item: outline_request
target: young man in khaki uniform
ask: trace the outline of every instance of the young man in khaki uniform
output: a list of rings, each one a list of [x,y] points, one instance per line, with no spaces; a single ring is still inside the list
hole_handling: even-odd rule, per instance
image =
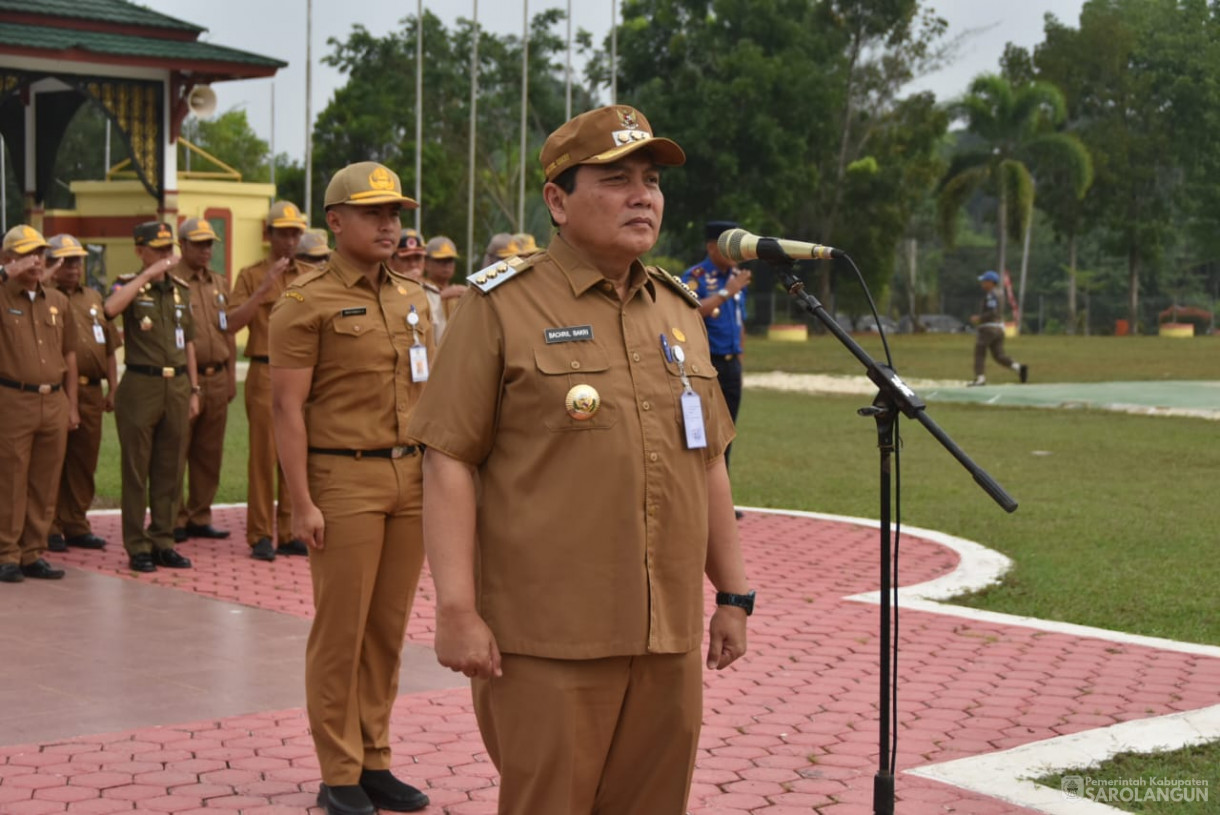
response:
[[[190,420],[199,412],[200,390],[197,379],[189,284],[169,272],[178,265],[178,258],[172,255],[174,237],[169,224],[153,221],[136,226],[133,233],[136,251],[144,268],[138,273],[119,277],[103,307],[108,320],[123,315],[125,355],[125,372],[116,394],[116,423],[121,451],[122,494],[121,503],[124,544],[133,572],[153,572],[159,567],[189,568],[192,562],[174,549],[173,531],[181,495],[181,484]],[[146,529],[144,523],[146,508],[151,519]]]
[[[303,275],[283,293],[271,316],[271,367],[278,452],[293,498],[293,533],[309,544],[315,611],[306,654],[307,709],[323,782],[317,802],[331,815],[373,815],[375,806],[395,811],[415,811],[428,805],[428,796],[392,776],[389,728],[405,628],[423,560],[421,517],[421,451],[408,443],[406,424],[427,379],[432,346],[427,300],[419,283],[393,274],[386,265],[398,242],[400,208],[418,206],[403,194],[398,176],[380,164],[362,161],[335,173],[325,193],[327,223],[337,244],[326,268]]]
[[[543,253],[497,263],[471,276],[472,287],[451,322],[427,388],[407,431],[425,446],[425,545],[437,592],[435,647],[439,663],[473,678],[474,707],[485,744],[501,775],[500,815],[623,813],[679,815],[685,811],[701,722],[704,574],[720,593],[710,627],[709,668],[724,668],[746,651],[746,618],[753,605],[741,555],[724,452],[734,433],[712,364],[696,297],[669,273],[638,262],[657,240],[663,212],[659,165],[681,165],[686,157],[675,143],[654,136],[642,113],[618,105],[581,114],[550,135],[540,155],[547,181],[543,195],[559,233]]]
[[[467,286],[452,283],[456,268],[456,261],[459,256],[453,241],[445,236],[436,236],[427,242],[423,270],[424,287],[430,290],[430,301],[433,305],[433,311],[436,339],[438,346],[446,329],[448,318],[456,309],[458,299],[465,293]]]
[[[58,290],[43,287],[45,239],[28,225],[18,225],[5,234],[0,262],[6,264],[0,280],[0,413],[5,425],[0,437],[0,554],[0,582],[17,583],[27,578],[60,579],[65,573],[41,557],[47,546],[48,531],[54,515],[58,484],[69,430],[80,425],[77,407],[76,330],[67,298]]]
[[[179,226],[179,237],[182,259],[174,274],[188,282],[191,293],[191,313],[195,331],[196,374],[201,389],[199,413],[191,420],[184,473],[189,479],[189,491],[178,512],[175,533],[176,542],[192,538],[227,539],[231,532],[213,527],[211,507],[219,485],[228,408],[236,393],[236,351],[234,335],[228,332],[229,286],[225,277],[211,270],[210,265],[214,245],[219,239],[210,223],[203,218],[189,218]]]
[[[88,253],[74,236],[63,234],[50,238],[47,257],[50,262],[61,261],[53,277],[56,288],[67,297],[76,329],[76,354],[78,381],[78,407],[80,425],[68,434],[55,514],[48,539],[48,548],[52,551],[65,551],[69,546],[90,549],[102,549],[108,542],[93,533],[87,514],[95,495],[95,473],[98,462],[104,413],[113,411],[118,378],[115,352],[119,344],[116,331],[104,314],[103,297],[95,289],[83,284],[84,260]],[[103,393],[103,381],[107,390]]]
[[[241,270],[232,290],[232,310],[228,316],[229,331],[235,333],[248,326],[245,355],[250,362],[245,383],[245,402],[249,432],[247,519],[247,539],[253,559],[271,562],[279,555],[308,555],[305,544],[291,536],[291,498],[277,460],[272,415],[269,361],[269,320],[273,304],[303,270],[294,257],[301,239],[308,225],[298,207],[283,200],[273,205],[267,218],[264,235],[270,247],[270,255],[259,263]]]
[[[308,230],[302,236],[298,244],[295,257],[298,263],[307,266],[311,269],[324,266],[331,253],[326,232],[322,230]]]

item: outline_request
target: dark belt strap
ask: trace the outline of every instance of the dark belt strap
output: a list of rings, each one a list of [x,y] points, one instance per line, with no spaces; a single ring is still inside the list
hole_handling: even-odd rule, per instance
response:
[[[228,361],[218,363],[200,366],[198,370],[199,374],[205,376],[210,376],[216,373],[226,370],[228,366]]]
[[[100,377],[93,378],[85,376],[78,376],[78,384],[84,386],[100,386],[104,378]]]
[[[127,364],[125,369],[141,374],[166,378],[173,378],[185,374],[187,370],[186,366],[166,367],[162,367],[133,364]]]
[[[389,448],[369,450],[359,450],[336,448],[328,448],[308,447],[308,453],[313,454],[351,457],[357,459],[361,459],[366,457],[392,459],[413,456],[418,452],[422,452],[423,446],[407,445]]]
[[[36,385],[22,383],[4,378],[0,378],[0,386],[18,390],[24,392],[46,394],[53,393],[59,391],[62,387],[61,383]]]
[[[248,358],[251,362],[257,362],[265,364],[269,364],[269,355],[249,355]]]

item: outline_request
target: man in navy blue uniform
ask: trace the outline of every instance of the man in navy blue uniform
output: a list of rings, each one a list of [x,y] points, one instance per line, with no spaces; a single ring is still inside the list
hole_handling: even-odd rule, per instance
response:
[[[699,311],[705,320],[712,360],[718,375],[718,381],[732,418],[736,422],[742,391],[742,358],[744,351],[745,290],[751,281],[751,271],[737,267],[719,251],[717,241],[722,232],[739,227],[737,223],[730,221],[710,221],[705,226],[706,257],[699,263],[686,270],[681,279],[695,291],[700,301]],[[731,444],[724,454],[728,466]]]
[[[975,379],[968,383],[968,387],[986,385],[985,370],[986,357],[989,350],[998,363],[1016,372],[1022,384],[1028,381],[1028,366],[1015,361],[1005,353],[1004,342],[1003,301],[998,288],[1001,278],[997,272],[989,270],[978,277],[983,294],[979,313],[971,316],[971,322],[977,326],[976,342],[974,350],[974,369]]]

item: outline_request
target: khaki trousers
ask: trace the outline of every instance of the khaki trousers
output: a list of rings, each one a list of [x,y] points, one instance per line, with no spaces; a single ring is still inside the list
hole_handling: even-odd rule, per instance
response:
[[[181,497],[180,489],[189,422],[190,381],[185,374],[170,378],[157,377],[129,371],[124,374],[117,390],[115,416],[121,451],[121,511],[124,548],[131,555],[173,548],[173,529]],[[144,525],[146,507],[150,517],[148,529]]]
[[[209,375],[200,374],[199,381],[202,391],[200,398],[200,413],[190,423],[184,478],[189,478],[189,489],[178,513],[176,526],[197,525],[211,525],[211,506],[219,486],[228,408],[228,372],[223,369]]]
[[[68,401],[62,390],[47,394],[28,393],[8,388],[0,388],[0,416],[4,420],[0,432],[0,564],[32,564],[46,551],[48,531],[54,516],[58,485],[66,446],[68,419]]]
[[[269,365],[251,360],[245,382],[245,401],[249,432],[247,516],[247,541],[251,547],[263,536],[275,542],[283,543],[291,540],[291,503],[286,483],[278,463],[274,434]],[[278,509],[275,499],[278,494]]]
[[[91,534],[92,528],[86,514],[92,504],[95,494],[95,474],[99,456],[105,400],[102,386],[80,384],[78,388],[79,427],[67,434],[65,458],[60,479],[55,517],[50,528],[51,533],[70,537]]]
[[[556,660],[513,654],[502,654],[503,677],[472,680],[474,708],[485,746],[501,776],[498,815],[682,815],[686,810],[702,718],[702,662],[699,650],[681,654],[656,654],[583,660]]]
[[[310,493],[324,516],[324,549],[309,552],[315,611],[306,652],[306,699],[310,725],[324,783],[332,786],[357,784],[362,769],[390,769],[389,719],[397,694],[398,676],[405,629],[423,561],[421,455],[394,460],[318,455],[309,456]]]

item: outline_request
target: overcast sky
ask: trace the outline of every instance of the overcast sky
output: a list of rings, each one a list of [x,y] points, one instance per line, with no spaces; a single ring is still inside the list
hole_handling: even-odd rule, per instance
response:
[[[306,0],[138,0],[148,7],[209,29],[201,38],[217,44],[278,58],[290,64],[273,79],[218,83],[215,87],[221,112],[237,107],[244,108],[254,129],[265,139],[272,140],[271,103],[274,85],[275,109],[274,150],[302,160],[304,153],[306,128],[305,93],[306,35]],[[1075,25],[1083,0],[933,0],[928,4],[949,21],[949,37],[970,30],[977,32],[965,42],[954,64],[913,84],[913,90],[931,89],[942,100],[961,94],[976,74],[997,69],[999,56],[1007,42],[1030,47],[1041,41],[1044,15],[1048,12]],[[329,36],[344,40],[354,24],[360,24],[376,35],[399,27],[398,20],[416,13],[417,0],[313,0],[312,31],[314,68],[312,78],[313,116],[317,116],[346,77],[321,63]],[[616,0],[571,0],[574,33],[579,27],[591,31],[599,44],[609,32]],[[485,0],[479,6],[479,22],[485,29],[500,33],[521,33],[524,8],[520,0]],[[424,0],[424,6],[452,28],[458,17],[472,17],[474,0]],[[529,0],[531,16],[546,7],[566,7],[566,0]]]

